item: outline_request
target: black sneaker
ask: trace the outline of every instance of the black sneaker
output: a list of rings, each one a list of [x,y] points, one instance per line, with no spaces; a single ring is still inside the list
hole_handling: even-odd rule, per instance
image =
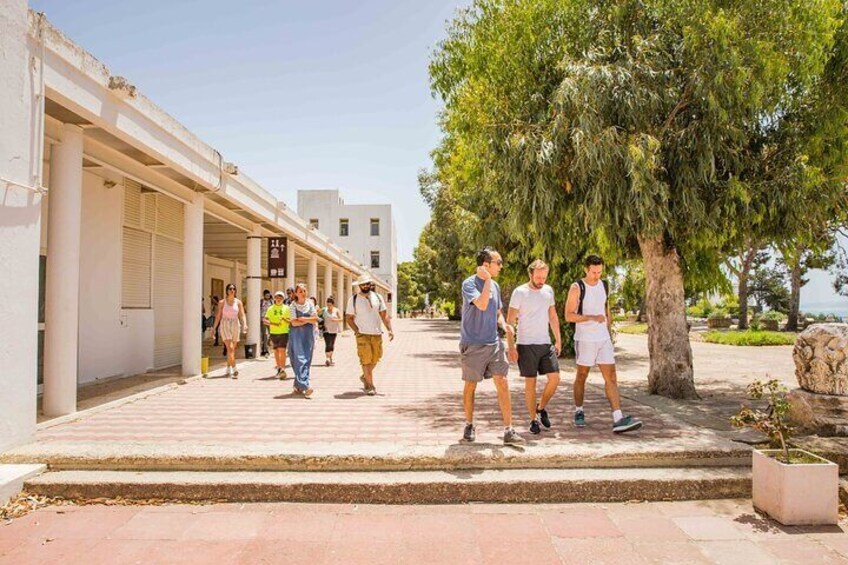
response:
[[[586,425],[584,412],[581,410],[575,412],[574,419],[574,425],[577,427],[585,427]]]
[[[541,433],[541,430],[540,425],[538,420],[534,419],[531,423],[529,428],[529,432],[532,434],[536,435]]]
[[[511,427],[504,431],[503,442],[506,445],[520,445],[526,443],[524,439],[515,431],[515,430]]]
[[[476,431],[475,433],[476,427],[472,424],[466,424],[463,435],[463,440],[470,442],[474,442],[476,439]]]
[[[538,417],[542,426],[547,430],[551,429],[551,424],[548,413],[545,409],[541,409],[537,407],[537,411]]]
[[[613,432],[618,434],[633,431],[638,429],[642,427],[642,422],[639,420],[630,416],[625,416],[613,424]]]

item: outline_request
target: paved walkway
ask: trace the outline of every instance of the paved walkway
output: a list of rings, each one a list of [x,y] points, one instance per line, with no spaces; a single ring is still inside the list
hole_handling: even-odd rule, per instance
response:
[[[376,381],[379,395],[368,398],[361,389],[353,336],[344,334],[337,341],[337,366],[324,367],[323,342],[319,342],[312,373],[315,394],[311,400],[292,394],[291,380],[282,382],[273,377],[273,361],[262,360],[240,363],[240,379],[221,378],[222,370],[170,390],[89,415],[75,421],[41,429],[36,435],[39,445],[78,443],[108,446],[116,442],[180,446],[284,443],[331,444],[341,445],[379,443],[409,446],[451,446],[460,438],[463,424],[458,346],[458,325],[448,321],[396,320],[397,340],[386,344],[384,361],[378,366]],[[569,424],[572,412],[571,367],[566,362],[563,384],[549,409],[555,428],[538,437],[524,436],[546,445],[588,445],[610,442],[624,446],[701,444],[712,437],[699,421],[687,422],[685,412],[676,414],[667,406],[644,395],[647,367],[644,336],[620,336],[621,380],[629,398],[625,399],[624,410],[645,420],[641,432],[627,436],[612,436],[610,410],[604,397],[600,375],[594,372],[589,381],[597,385],[587,391],[587,428],[578,431]],[[748,349],[693,344],[699,374],[719,375],[735,394],[734,406],[738,407],[744,380],[753,376],[738,360],[751,353]],[[478,389],[478,441],[481,445],[498,444],[502,428],[493,385],[487,381]],[[523,432],[529,424],[523,397],[523,381],[514,369],[510,378],[516,427]],[[769,351],[772,366],[792,360],[786,347]],[[720,355],[712,352],[711,347],[724,347]]]
[[[52,506],[0,525],[0,563],[36,565],[42,563],[84,564],[243,563],[318,564],[440,564],[517,563],[539,565],[569,563],[579,564],[710,563],[752,565],[779,563],[828,564],[848,561],[848,523],[826,527],[783,527],[755,513],[747,500],[629,504],[411,506],[380,506],[261,504],[134,506]]]

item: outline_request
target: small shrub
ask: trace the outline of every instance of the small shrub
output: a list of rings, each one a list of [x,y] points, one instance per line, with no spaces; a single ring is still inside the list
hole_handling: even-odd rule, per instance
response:
[[[762,320],[768,320],[780,322],[786,320],[788,316],[778,311],[774,310],[770,310],[764,314],[759,318]]]
[[[729,317],[727,311],[721,308],[717,308],[708,315],[708,319],[725,319]]]
[[[768,437],[772,446],[782,450],[782,456],[777,456],[778,460],[787,463],[791,463],[788,445],[793,429],[787,422],[787,415],[790,405],[786,396],[787,390],[779,381],[772,379],[764,383],[758,380],[749,385],[746,390],[749,399],[756,400],[766,398],[768,405],[765,411],[747,406],[743,406],[739,412],[731,418],[731,424],[737,428],[748,427],[760,431]]]

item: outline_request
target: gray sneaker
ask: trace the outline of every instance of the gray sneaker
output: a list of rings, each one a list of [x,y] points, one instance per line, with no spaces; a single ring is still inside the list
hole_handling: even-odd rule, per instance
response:
[[[372,386],[372,387],[366,389],[366,395],[371,396],[375,396],[377,393],[376,388]]]
[[[525,440],[511,427],[507,430],[505,430],[504,434],[503,441],[505,445],[520,445],[525,443]]]
[[[468,442],[474,442],[476,439],[476,427],[472,424],[466,424],[463,435],[463,439]]]

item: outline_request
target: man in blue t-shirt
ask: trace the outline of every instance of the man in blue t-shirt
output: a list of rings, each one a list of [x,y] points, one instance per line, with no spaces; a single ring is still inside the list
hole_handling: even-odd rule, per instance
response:
[[[494,377],[498,400],[505,428],[503,440],[505,444],[524,444],[524,439],[516,433],[512,426],[511,404],[507,376],[509,365],[504,344],[498,333],[499,327],[512,343],[515,333],[514,329],[506,323],[502,310],[503,305],[499,286],[493,279],[500,273],[503,263],[500,254],[491,247],[485,247],[476,254],[477,269],[476,274],[469,277],[462,283],[462,296],[463,300],[460,344],[462,375],[464,382],[463,402],[466,419],[463,440],[471,442],[476,440],[476,433],[473,419],[476,385],[486,379]]]

